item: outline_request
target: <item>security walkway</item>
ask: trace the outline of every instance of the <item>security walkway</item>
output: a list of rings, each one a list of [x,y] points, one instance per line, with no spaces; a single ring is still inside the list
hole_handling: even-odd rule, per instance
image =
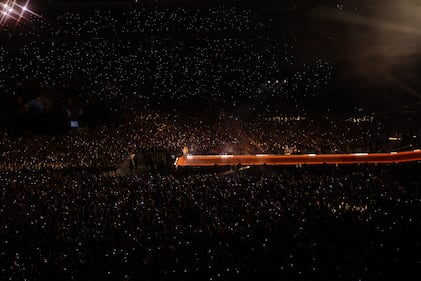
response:
[[[175,165],[182,167],[221,166],[244,165],[254,166],[257,165],[314,165],[327,164],[332,165],[355,164],[369,163],[372,164],[399,163],[421,161],[421,151],[418,149],[413,151],[382,153],[374,153],[370,154],[366,153],[340,154],[314,154],[292,155],[270,155],[266,154],[248,155],[188,155],[177,158]]]

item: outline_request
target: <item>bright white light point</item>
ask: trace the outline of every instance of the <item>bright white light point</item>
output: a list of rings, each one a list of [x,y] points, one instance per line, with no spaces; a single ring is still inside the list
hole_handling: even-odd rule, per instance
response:
[[[221,155],[221,158],[229,158],[233,157],[233,155]]]
[[[28,10],[27,9],[27,7],[25,6],[21,9],[24,11]]]

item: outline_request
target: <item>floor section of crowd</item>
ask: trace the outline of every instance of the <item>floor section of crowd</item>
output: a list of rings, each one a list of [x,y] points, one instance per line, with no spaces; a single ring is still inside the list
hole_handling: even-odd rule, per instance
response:
[[[29,278],[40,280],[50,279],[71,280],[137,280],[141,277],[161,279],[205,277],[209,280],[223,280],[262,276],[298,280],[318,279],[339,280],[378,280],[393,277],[418,276],[421,248],[419,240],[421,226],[418,218],[421,202],[419,164],[396,164],[391,166],[321,167],[251,169],[235,175],[221,176],[207,174],[159,176],[131,176],[120,178],[106,177],[93,173],[78,173],[69,175],[58,173],[1,173],[0,183],[1,199],[0,218],[2,227],[0,232],[2,276],[13,280]]]
[[[374,112],[364,101],[355,102],[350,89],[343,93],[329,85],[337,73],[333,61],[316,53],[305,59],[299,53],[294,30],[287,34],[276,29],[269,12],[242,6],[236,0],[229,4],[204,6],[145,4],[109,7],[65,5],[42,16],[34,14],[17,24],[5,16],[14,12],[7,2],[0,24],[0,280],[297,280],[421,280],[421,163],[420,158],[421,134],[415,113],[409,110],[397,114],[401,120],[397,122],[383,112]],[[356,161],[355,165],[325,165],[329,159]],[[274,166],[270,159],[290,161],[292,165]],[[335,10],[351,9],[335,3]],[[337,35],[326,32],[329,41]],[[201,158],[208,167],[198,167]],[[375,164],[364,163],[373,156]],[[296,10],[295,0],[289,11]],[[306,165],[312,161],[320,161],[315,165]]]

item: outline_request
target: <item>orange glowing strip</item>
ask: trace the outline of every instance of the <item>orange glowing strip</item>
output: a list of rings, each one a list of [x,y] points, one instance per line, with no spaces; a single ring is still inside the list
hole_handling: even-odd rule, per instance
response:
[[[227,157],[223,155],[190,155],[187,157],[179,157],[175,164],[176,166],[187,167],[213,166],[218,165],[218,166],[245,165],[253,166],[260,165],[296,165],[298,164],[311,165],[330,164],[328,165],[345,164],[361,164],[365,163],[372,164],[400,163],[409,162],[421,161],[421,150],[415,150],[414,151],[385,153],[374,153],[370,154],[366,153],[342,154],[319,154],[297,155],[231,155]]]

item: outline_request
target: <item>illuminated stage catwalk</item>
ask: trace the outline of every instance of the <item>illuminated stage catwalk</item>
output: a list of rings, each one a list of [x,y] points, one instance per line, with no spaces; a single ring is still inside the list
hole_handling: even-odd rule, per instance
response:
[[[421,161],[421,152],[418,148],[417,150],[404,152],[378,153],[374,153],[370,154],[366,153],[340,154],[314,154],[292,155],[271,155],[267,154],[247,155],[185,155],[176,159],[175,164],[177,166],[183,167],[220,166],[245,165],[251,166],[260,165],[313,165],[328,164],[332,165],[349,164],[359,164],[368,163],[372,164],[399,163]]]

